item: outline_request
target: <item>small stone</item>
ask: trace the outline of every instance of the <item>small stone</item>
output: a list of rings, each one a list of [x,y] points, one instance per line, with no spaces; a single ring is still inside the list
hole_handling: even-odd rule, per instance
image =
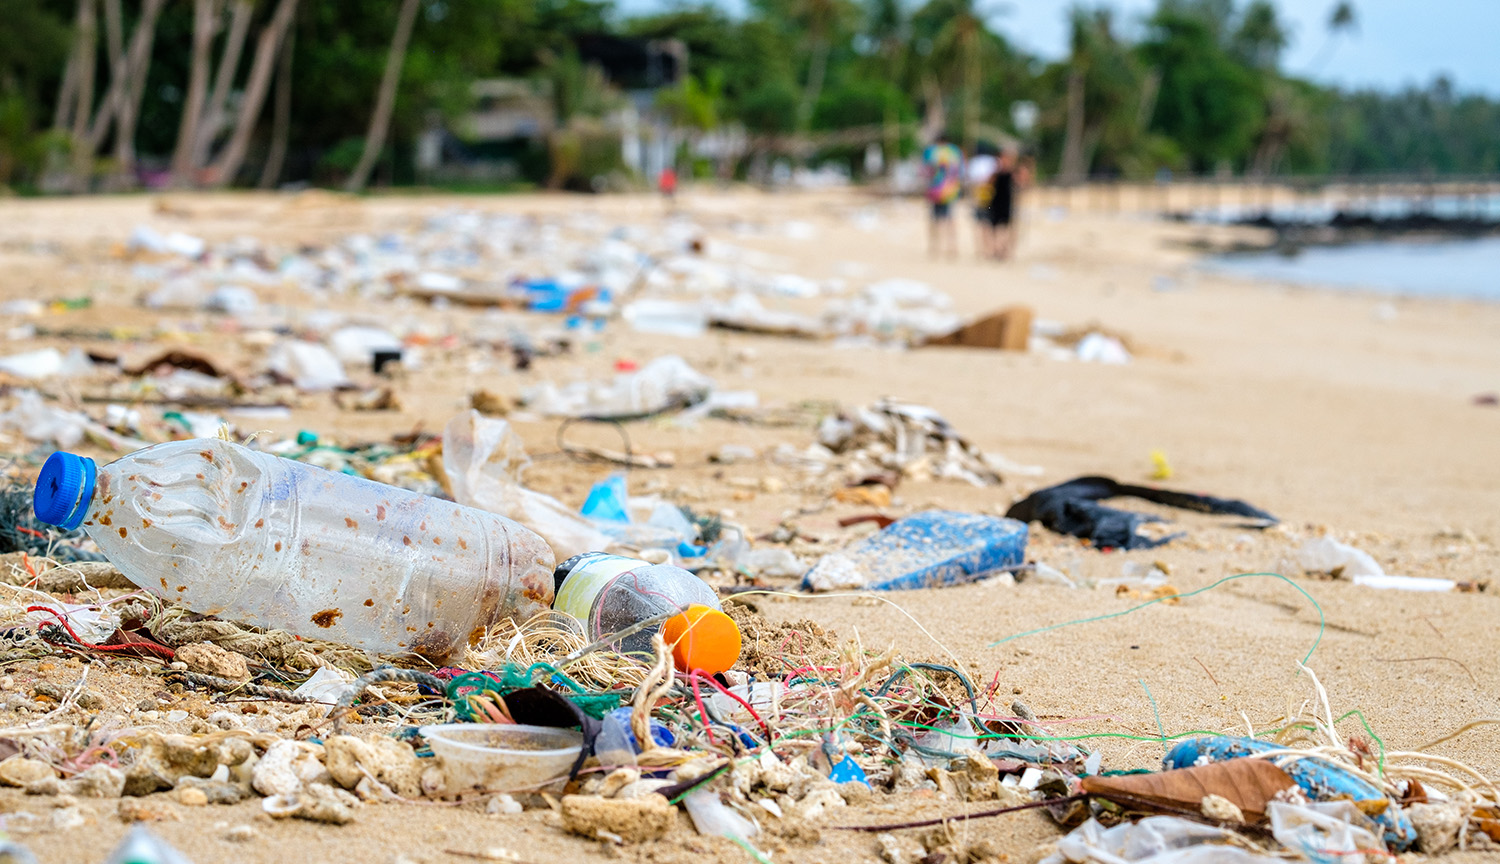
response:
[[[204,642],[185,645],[176,649],[175,661],[184,663],[189,671],[201,673],[238,681],[247,681],[250,677],[247,659],[243,655],[223,649],[211,643]]]
[[[251,826],[247,824],[241,824],[230,829],[224,834],[224,839],[231,842],[242,843],[248,842],[255,838],[256,834],[255,829]]]
[[[172,710],[167,713],[166,720],[171,723],[180,723],[188,718],[188,712],[181,710]]]
[[[118,818],[123,822],[128,823],[147,821],[180,821],[180,817],[175,808],[165,800],[160,798],[140,798],[129,797],[121,799],[117,809]]]
[[[70,794],[87,798],[117,798],[122,795],[126,782],[125,773],[119,769],[103,764],[96,764],[62,784]]]
[[[1203,797],[1200,803],[1201,812],[1204,817],[1222,823],[1241,824],[1245,822],[1243,813],[1237,805],[1222,796],[1215,794],[1211,794]]]
[[[632,799],[608,799],[577,795],[563,796],[561,803],[562,824],[569,832],[593,839],[604,837],[610,839],[619,838],[619,842],[636,843],[658,839],[666,834],[676,820],[676,811],[663,796],[654,793],[645,797]]]
[[[490,815],[512,815],[522,813],[524,808],[512,795],[502,793],[491,798],[486,806],[486,813]]]
[[[867,784],[857,780],[838,784],[837,790],[847,805],[856,806],[869,802],[873,795],[873,789]]]
[[[80,808],[76,806],[67,806],[53,810],[50,819],[51,829],[62,831],[72,830],[83,826],[86,822],[85,816]]]
[[[208,803],[208,796],[202,789],[189,786],[185,786],[176,790],[177,799],[179,803],[185,806],[193,807],[206,806]]]
[[[1464,805],[1456,801],[1449,802],[1413,804],[1407,812],[1418,835],[1418,843],[1422,851],[1429,856],[1441,855],[1456,845],[1459,832],[1467,822]]]
[[[56,777],[53,767],[44,762],[20,756],[14,756],[0,763],[0,784],[23,787],[41,780]]]
[[[76,703],[79,707],[88,710],[95,711],[103,709],[106,703],[102,695],[95,691],[91,690],[84,690],[77,699]]]

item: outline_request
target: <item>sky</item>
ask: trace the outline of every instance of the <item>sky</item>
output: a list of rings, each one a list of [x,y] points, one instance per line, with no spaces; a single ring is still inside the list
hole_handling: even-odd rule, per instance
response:
[[[1345,87],[1370,87],[1392,91],[1410,85],[1424,86],[1445,73],[1461,92],[1480,92],[1500,97],[1500,0],[1354,0],[1358,21],[1357,33],[1341,35],[1333,46],[1327,46],[1325,23],[1336,0],[1275,0],[1279,13],[1292,31],[1292,40],[1283,58],[1283,69],[1291,74]],[[1014,43],[1047,59],[1056,59],[1066,53],[1066,11],[1078,0],[978,0],[981,9],[992,10],[991,25]],[[1086,5],[1114,5],[1122,21],[1138,23],[1156,4],[1156,0],[1089,0]],[[679,0],[618,0],[622,11],[631,14],[668,8]],[[744,11],[744,0],[710,0],[733,11]]]

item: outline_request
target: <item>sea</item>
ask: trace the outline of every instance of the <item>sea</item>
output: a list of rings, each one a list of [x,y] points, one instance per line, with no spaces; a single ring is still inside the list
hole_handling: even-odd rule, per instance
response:
[[[1500,237],[1430,240],[1402,239],[1324,247],[1305,247],[1289,255],[1276,251],[1223,254],[1207,260],[1200,266],[1209,271],[1249,279],[1400,296],[1440,297],[1500,302]]]
[[[1471,238],[1398,238],[1333,246],[1308,246],[1292,253],[1276,250],[1218,255],[1204,263],[1206,270],[1258,280],[1403,296],[1421,296],[1500,301],[1500,235]],[[1440,196],[1425,200],[1391,197],[1368,200],[1351,209],[1355,212],[1384,217],[1400,217],[1423,211],[1442,216],[1464,216],[1500,220],[1500,195],[1471,198]],[[1269,214],[1280,220],[1324,225],[1335,213],[1333,204],[1325,201],[1307,201],[1272,208]],[[1195,214],[1196,221],[1225,224],[1256,213],[1248,208],[1225,207]]]

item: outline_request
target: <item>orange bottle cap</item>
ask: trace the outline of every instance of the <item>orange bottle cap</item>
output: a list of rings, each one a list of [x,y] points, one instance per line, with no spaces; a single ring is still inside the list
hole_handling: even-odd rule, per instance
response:
[[[736,624],[723,612],[704,605],[693,604],[682,613],[667,619],[662,625],[662,636],[671,648],[677,669],[684,672],[698,671],[713,675],[731,669],[737,661],[741,650],[741,634]]]

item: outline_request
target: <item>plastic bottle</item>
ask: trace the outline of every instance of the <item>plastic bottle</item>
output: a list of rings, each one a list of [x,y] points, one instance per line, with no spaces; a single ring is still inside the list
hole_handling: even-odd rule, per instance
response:
[[[685,672],[695,670],[712,674],[731,669],[739,656],[742,638],[735,623],[723,612],[715,591],[694,574],[672,565],[655,565],[637,559],[597,552],[575,556],[559,565],[555,572],[556,598],[552,607],[583,622],[590,639],[597,640],[668,612],[679,612],[660,624],[623,637],[612,648],[623,653],[651,654],[653,633],[660,631],[672,650],[676,667]]]
[[[123,574],[144,589],[203,614],[225,615],[246,623],[356,645],[380,653],[412,652],[441,664],[503,617],[522,619],[545,609],[552,599],[552,553],[540,536],[504,517],[350,475],[337,473],[206,437],[155,445],[99,468],[89,459],[58,451],[47,460],[38,479],[33,503],[38,520],[71,530],[81,525]]]

